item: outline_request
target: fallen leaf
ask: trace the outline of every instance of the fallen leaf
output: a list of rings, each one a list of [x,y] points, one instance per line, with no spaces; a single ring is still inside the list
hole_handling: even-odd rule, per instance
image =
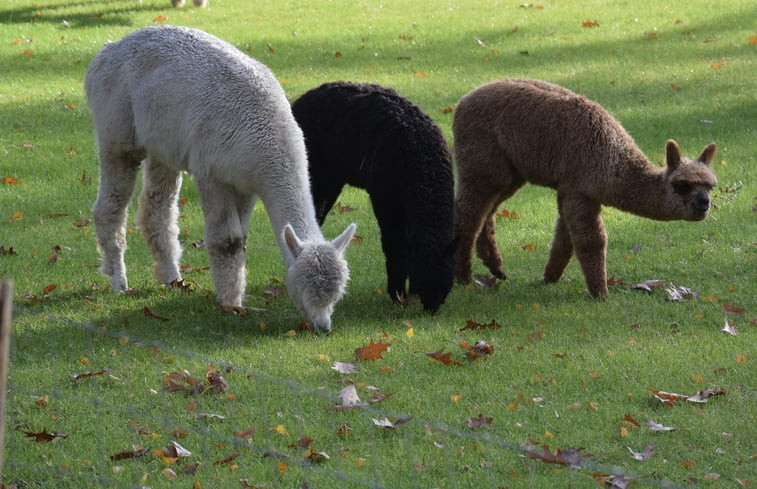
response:
[[[662,391],[647,387],[646,389],[653,392],[655,398],[661,402],[668,405],[672,405],[676,402],[681,401],[686,401],[689,396],[679,394],[675,393]]]
[[[426,352],[425,354],[437,360],[446,365],[461,365],[461,363],[451,359],[451,352],[444,352],[444,349],[442,349],[432,352]]]
[[[362,360],[369,361],[377,359],[382,359],[382,353],[390,350],[391,343],[383,343],[383,339],[376,343],[371,339],[369,345],[355,349],[354,353],[357,360]]]
[[[481,323],[474,321],[470,320],[466,320],[466,325],[459,331],[482,329],[489,329],[496,330],[501,328],[501,325],[495,320],[493,320],[489,323]]]
[[[642,461],[652,457],[657,453],[656,446],[655,442],[650,442],[641,452],[637,452],[633,451],[629,446],[628,449],[630,451],[631,455],[635,460]]]
[[[21,430],[26,436],[34,439],[38,443],[45,443],[53,441],[57,439],[64,439],[68,437],[68,435],[61,433],[52,433],[48,432],[45,428],[40,432],[36,432]]]
[[[606,474],[594,473],[592,475],[598,483],[602,483],[603,486],[616,489],[625,489],[634,481],[633,477],[615,474]]]
[[[467,420],[467,426],[470,428],[481,428],[482,426],[486,426],[490,425],[493,419],[492,417],[483,417],[480,413],[479,416],[475,418],[472,417]]]
[[[740,314],[746,311],[745,310],[745,309],[741,307],[724,303],[721,304],[721,305],[725,312],[733,314]]]
[[[254,435],[257,431],[256,427],[252,427],[245,430],[232,432],[235,437],[244,438],[248,438]]]
[[[361,402],[357,393],[357,390],[354,384],[350,384],[341,390],[338,395],[338,399],[340,400],[341,404],[335,407],[335,409],[345,409],[359,407],[363,407],[367,405]]]
[[[557,448],[555,452],[551,452],[549,446],[545,444],[542,451],[537,450],[528,445],[523,445],[526,453],[530,458],[547,463],[565,465],[571,468],[582,468],[584,459],[592,456],[588,454],[581,453],[584,448],[562,450]]]
[[[627,412],[624,416],[624,420],[629,423],[637,427],[639,427],[640,426],[638,422],[628,413]]]
[[[482,356],[487,356],[492,354],[494,350],[494,347],[483,340],[479,340],[472,346],[464,341],[460,343],[460,347],[466,350],[466,357],[470,360],[474,360]]]
[[[374,404],[380,402],[389,397],[393,395],[393,393],[380,393],[374,395],[367,399],[368,403]]]
[[[331,457],[324,451],[318,451],[310,449],[306,453],[305,457],[310,463],[318,465],[325,463]]]
[[[667,432],[676,430],[672,427],[667,427],[657,423],[652,420],[648,420],[647,423],[648,428],[653,431],[663,431]]]
[[[188,457],[193,454],[188,450],[187,450],[175,441],[172,441],[162,449],[155,450],[153,453],[158,456],[166,458],[176,459],[184,457]]]
[[[493,276],[487,277],[481,274],[475,274],[474,279],[475,284],[490,290],[499,290],[500,280]]]
[[[158,319],[162,321],[168,321],[171,319],[164,317],[160,316],[154,313],[146,306],[144,308],[144,312],[145,316],[152,317]]]
[[[597,20],[592,21],[586,20],[587,21],[583,21],[581,25],[584,28],[588,28],[599,27],[599,24]]]
[[[694,395],[687,398],[687,401],[692,402],[699,402],[701,403],[706,402],[706,399],[713,396],[727,395],[725,389],[721,388],[716,388],[714,389],[708,389],[699,391]]]
[[[372,419],[373,423],[378,426],[388,429],[395,429],[399,426],[407,422],[411,419],[410,417],[404,418],[392,418],[386,417],[380,420],[378,419]]]
[[[344,374],[359,373],[359,370],[354,363],[350,362],[333,362],[332,368],[338,372]]]
[[[16,185],[20,183],[16,178],[8,176],[4,177],[3,178],[3,183],[5,184]]]
[[[96,376],[100,376],[108,373],[113,370],[109,368],[107,368],[97,371],[90,371],[73,375],[73,381],[79,380],[85,378]]]
[[[670,283],[668,287],[664,288],[664,289],[667,294],[668,300],[676,302],[682,301],[685,298],[695,297],[695,293],[689,288],[682,286],[675,286],[674,284]]]
[[[211,413],[198,413],[197,416],[198,419],[213,419],[224,420],[227,418],[224,416],[219,414]]]
[[[727,314],[724,319],[724,325],[721,331],[729,334],[733,336],[737,336],[738,335],[738,331],[736,326],[735,323],[731,324],[728,319]]]
[[[133,448],[135,449],[120,452],[113,455],[109,457],[111,461],[120,461],[118,460],[137,458],[149,454],[150,450],[146,448]]]
[[[218,465],[227,464],[234,460],[235,459],[240,455],[237,451],[221,459],[217,460],[213,462],[213,465]]]
[[[726,65],[726,61],[723,59],[720,60],[715,62],[714,62],[709,66],[714,69],[718,69]]]
[[[648,292],[652,292],[652,289],[657,288],[663,288],[664,286],[663,281],[658,279],[645,280],[647,281],[634,284],[631,284],[630,288],[633,289],[643,290]]]

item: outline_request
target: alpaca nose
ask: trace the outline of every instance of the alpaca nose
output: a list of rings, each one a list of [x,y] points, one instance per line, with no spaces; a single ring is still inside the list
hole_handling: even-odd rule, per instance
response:
[[[697,211],[705,212],[709,210],[710,206],[710,201],[709,196],[705,194],[706,195],[701,195],[696,198],[695,203],[695,207]]]

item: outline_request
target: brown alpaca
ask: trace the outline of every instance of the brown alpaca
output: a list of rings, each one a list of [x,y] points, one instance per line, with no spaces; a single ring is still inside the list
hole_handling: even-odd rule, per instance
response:
[[[455,228],[458,244],[456,255],[456,278],[465,284],[471,281],[471,263],[474,244],[478,255],[496,277],[505,278],[495,236],[495,212],[501,203],[512,196],[528,182],[556,189],[559,214],[544,278],[547,283],[559,281],[574,252],[580,264],[590,293],[594,298],[608,295],[605,266],[607,237],[601,215],[601,205],[608,205],[640,216],[658,220],[704,220],[710,208],[709,190],[718,182],[710,167],[717,147],[714,143],[707,146],[696,161],[682,158],[676,141],[668,140],[666,146],[667,168],[662,168],[650,162],[619,123],[598,104],[559,86],[541,81],[524,79],[506,79],[481,86],[462,98],[455,113],[453,128],[458,183],[455,212]]]

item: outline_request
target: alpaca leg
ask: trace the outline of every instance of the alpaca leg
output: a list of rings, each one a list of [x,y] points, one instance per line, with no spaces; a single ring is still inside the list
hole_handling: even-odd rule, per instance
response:
[[[477,255],[484,263],[495,277],[505,280],[506,276],[502,267],[503,262],[496,242],[495,215],[499,202],[486,219],[476,241],[476,251]]]
[[[249,203],[250,199],[246,199],[247,204],[241,205],[245,200],[232,189],[211,181],[197,180],[205,221],[205,240],[210,262],[211,272],[218,299],[226,309],[241,310],[243,295],[246,284],[245,253],[247,224],[246,220],[252,207]],[[240,209],[245,214],[240,216]],[[244,224],[241,218],[245,218]]]
[[[564,218],[576,256],[582,269],[590,294],[594,297],[600,298],[608,295],[606,280],[605,262],[607,239],[604,225],[601,216],[601,207],[599,203],[582,197],[577,196],[572,198],[564,198],[562,205],[561,219]]]
[[[179,265],[181,250],[178,239],[179,229],[177,221],[179,212],[178,207],[178,197],[182,179],[180,172],[148,157],[145,161],[145,170],[142,190],[139,197],[138,221],[146,241],[151,250],[154,260],[156,277],[159,283],[166,284],[181,280]]]
[[[110,278],[111,287],[113,292],[124,292],[128,290],[128,285],[124,260],[124,255],[126,248],[126,224],[128,213],[128,207],[135,189],[140,157],[121,152],[117,153],[102,148],[100,152],[101,169],[100,173],[98,193],[93,209],[97,244],[102,256],[101,271]]]
[[[401,205],[394,201],[395,195],[383,196],[371,195],[372,206],[380,229],[382,247],[385,257],[385,262],[387,277],[387,292],[392,300],[396,302],[403,302],[406,298],[406,284],[408,276],[408,257],[406,225]]]
[[[548,283],[553,283],[559,280],[573,255],[573,246],[569,232],[564,218],[558,216],[555,226],[553,239],[548,262],[545,268],[544,275],[544,280]]]
[[[455,236],[458,241],[455,256],[455,276],[458,281],[464,283],[470,283],[472,276],[472,261],[474,245],[483,228],[494,199],[489,195],[477,188],[464,188],[460,187],[455,200]]]

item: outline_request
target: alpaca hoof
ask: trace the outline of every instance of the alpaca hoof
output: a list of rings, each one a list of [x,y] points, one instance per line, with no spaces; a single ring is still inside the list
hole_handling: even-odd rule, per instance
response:
[[[555,277],[547,275],[544,275],[544,282],[548,284],[550,284],[558,282],[560,277]]]
[[[492,275],[497,278],[501,280],[506,280],[506,275],[504,271],[500,270],[494,270],[496,271],[492,271]]]
[[[247,314],[247,309],[243,306],[237,306],[223,305],[222,307],[225,311],[233,314],[236,315],[246,316]]]

